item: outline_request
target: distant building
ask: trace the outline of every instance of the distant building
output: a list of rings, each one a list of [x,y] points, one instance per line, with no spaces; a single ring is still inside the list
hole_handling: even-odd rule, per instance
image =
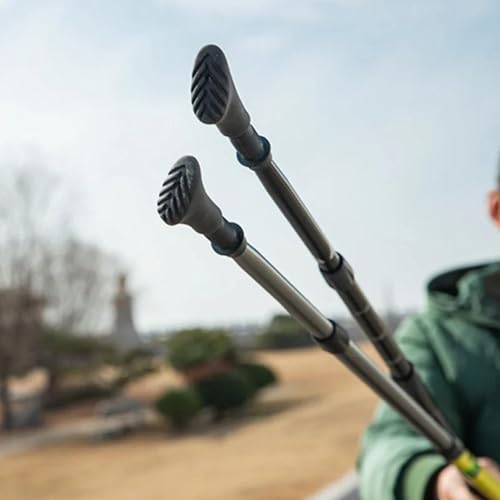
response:
[[[113,298],[114,314],[114,325],[109,339],[121,350],[130,350],[138,347],[142,344],[135,327],[133,316],[133,299],[127,288],[127,281],[125,273],[118,276],[117,290]]]

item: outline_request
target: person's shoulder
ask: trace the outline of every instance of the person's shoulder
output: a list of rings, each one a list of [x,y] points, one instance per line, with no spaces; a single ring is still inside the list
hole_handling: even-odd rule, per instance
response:
[[[434,345],[436,341],[436,337],[445,337],[449,332],[442,326],[442,318],[427,310],[421,312],[409,315],[400,324],[395,333],[396,340],[402,347],[420,349],[430,347]]]
[[[436,319],[427,311],[422,311],[422,312],[410,314],[403,319],[400,324],[396,330],[395,334],[397,338],[409,336],[419,335],[430,326],[436,324]]]

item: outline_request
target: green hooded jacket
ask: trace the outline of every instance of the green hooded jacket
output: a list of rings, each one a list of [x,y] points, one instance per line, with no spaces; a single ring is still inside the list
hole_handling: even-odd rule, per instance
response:
[[[479,456],[487,456],[500,463],[500,262],[451,271],[436,277],[428,285],[429,300],[427,311],[405,321],[397,333],[398,342],[405,354],[413,362],[425,384],[451,426],[469,450]],[[364,434],[358,464],[362,500],[423,500],[426,495],[426,488],[430,480],[445,464],[444,459],[434,451],[430,443],[385,404],[381,403],[377,409],[373,421]]]

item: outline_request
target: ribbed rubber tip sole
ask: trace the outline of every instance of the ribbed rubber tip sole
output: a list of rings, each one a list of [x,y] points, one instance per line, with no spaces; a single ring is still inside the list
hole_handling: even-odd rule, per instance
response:
[[[191,202],[191,195],[197,173],[199,172],[199,165],[194,157],[187,156],[178,160],[169,173],[167,178],[162,185],[162,187],[157,204],[157,210],[163,221],[170,225],[175,225],[181,222],[185,216]]]
[[[231,81],[227,61],[221,49],[214,45],[209,45],[200,50],[196,59],[192,74],[191,97],[194,112],[200,121],[207,124],[215,124],[221,120],[226,110],[228,103]]]

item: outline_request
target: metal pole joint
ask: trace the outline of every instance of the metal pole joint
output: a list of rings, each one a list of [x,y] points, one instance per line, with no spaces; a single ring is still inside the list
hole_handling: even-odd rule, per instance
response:
[[[231,138],[231,142],[232,142],[236,149],[236,155],[237,159],[240,164],[253,170],[258,170],[265,167],[270,165],[272,160],[271,149],[271,145],[269,141],[263,136],[257,136],[261,144],[262,148],[262,153],[259,157],[255,159],[251,159],[246,156],[241,152],[245,150],[242,144],[243,141],[238,138]]]
[[[330,320],[333,327],[331,335],[325,338],[318,338],[313,335],[310,335],[316,343],[324,350],[330,353],[335,354],[342,354],[348,349],[350,341],[349,335],[347,333],[342,327],[332,320]]]
[[[344,257],[337,252],[337,259],[335,267],[331,266],[331,262],[327,262],[319,264],[319,269],[323,277],[329,286],[338,291],[346,292],[354,286],[355,282],[354,273],[351,267]]]

